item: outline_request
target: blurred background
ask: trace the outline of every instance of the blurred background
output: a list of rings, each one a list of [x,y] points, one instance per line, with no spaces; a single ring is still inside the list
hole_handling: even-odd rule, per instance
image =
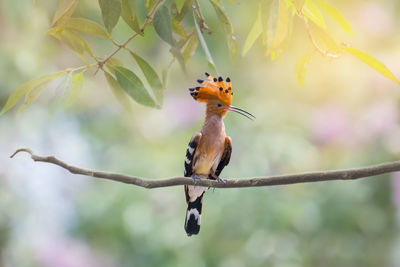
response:
[[[8,157],[19,147],[31,147],[38,155],[54,155],[73,165],[151,178],[182,176],[186,146],[191,136],[200,128],[204,118],[204,107],[192,99],[186,90],[209,69],[199,46],[196,53],[188,63],[188,74],[184,74],[176,62],[172,67],[162,110],[151,109],[132,102],[133,112],[128,112],[116,101],[103,76],[90,71],[86,73],[83,91],[77,102],[67,108],[54,104],[55,92],[49,87],[40,99],[19,115],[13,110],[0,116],[0,266],[84,267],[149,266],[400,266],[400,173],[353,181],[338,181],[259,188],[209,190],[204,197],[201,232],[198,236],[188,238],[183,229],[186,206],[183,187],[173,187],[149,190],[114,182],[73,175],[58,167],[44,163],[35,163],[25,154],[19,154],[12,160]],[[365,166],[399,159],[400,149],[399,87],[350,55],[336,60],[330,60],[315,53],[308,67],[305,84],[298,88],[294,71],[295,60],[310,47],[304,29],[296,24],[291,42],[279,60],[272,61],[264,55],[265,51],[259,41],[244,58],[239,56],[235,62],[230,62],[226,44],[219,41],[221,32],[214,11],[208,1],[201,1],[206,21],[214,33],[206,38],[221,75],[232,79],[235,96],[233,104],[252,112],[258,118],[253,122],[235,114],[228,114],[225,119],[227,133],[233,140],[233,152],[231,162],[221,175],[226,178],[259,176]],[[0,8],[0,106],[4,104],[11,92],[26,81],[44,74],[82,65],[78,56],[54,38],[45,36],[58,1],[1,0]],[[400,78],[400,3],[395,0],[350,1],[338,0],[333,3],[349,21],[355,32],[354,36],[346,36],[335,26],[331,27],[332,34],[379,59]],[[224,5],[232,21],[240,50],[254,21],[257,8],[257,1],[225,1]],[[149,27],[144,38],[136,38],[128,47],[139,52],[160,72],[171,60],[168,48]],[[97,1],[81,1],[73,16],[85,16],[102,23]],[[114,49],[109,41],[94,37],[88,37],[96,55],[105,56]],[[121,19],[113,34],[117,41],[124,41],[132,32]],[[126,59],[128,54],[121,52],[115,58]],[[135,64],[125,61],[133,70]]]

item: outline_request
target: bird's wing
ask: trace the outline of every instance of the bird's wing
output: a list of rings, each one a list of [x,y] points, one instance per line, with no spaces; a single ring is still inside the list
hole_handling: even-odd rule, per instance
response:
[[[202,136],[201,132],[197,132],[191,139],[188,145],[186,155],[184,167],[185,167],[184,172],[184,176],[187,177],[191,177],[193,174],[193,168],[195,159],[194,158],[195,153],[198,146],[200,142]]]
[[[232,149],[232,141],[230,137],[228,135],[225,139],[225,145],[223,154],[219,163],[215,171],[215,175],[218,177],[226,165],[228,165],[231,157]]]

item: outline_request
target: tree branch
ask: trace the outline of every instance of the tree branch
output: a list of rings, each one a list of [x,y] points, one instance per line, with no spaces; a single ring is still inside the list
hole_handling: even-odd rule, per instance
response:
[[[150,189],[154,188],[184,185],[192,185],[205,186],[219,188],[231,188],[252,187],[267,186],[282,185],[323,181],[338,180],[351,180],[373,176],[398,171],[400,171],[400,161],[386,163],[359,168],[340,170],[313,172],[296,174],[280,175],[254,178],[238,179],[230,179],[223,183],[212,180],[206,179],[208,177],[203,177],[195,183],[191,178],[185,177],[178,177],[158,179],[146,179],[122,174],[91,170],[70,165],[53,156],[40,156],[33,153],[31,149],[27,148],[20,148],[9,157],[12,158],[20,152],[28,152],[31,156],[32,160],[36,161],[49,163],[57,165],[67,170],[72,173],[110,180],[138,186]]]

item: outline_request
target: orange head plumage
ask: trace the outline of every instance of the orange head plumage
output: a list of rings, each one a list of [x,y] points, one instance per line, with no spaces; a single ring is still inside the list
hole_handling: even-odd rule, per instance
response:
[[[215,78],[206,72],[205,74],[209,80],[198,79],[197,81],[200,85],[199,87],[189,88],[190,94],[196,101],[203,102],[207,104],[207,112],[218,114],[223,117],[228,111],[233,111],[238,113],[250,119],[255,118],[252,114],[242,109],[232,106],[233,91],[232,90],[230,78],[226,78],[225,82],[222,77]]]

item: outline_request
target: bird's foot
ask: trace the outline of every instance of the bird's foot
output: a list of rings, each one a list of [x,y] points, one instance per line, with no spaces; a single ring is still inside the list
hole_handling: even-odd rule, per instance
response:
[[[217,182],[221,182],[225,184],[226,184],[226,179],[223,179],[214,174],[210,174],[210,177],[213,179],[217,180]]]
[[[200,178],[200,176],[196,174],[193,174],[195,175],[191,175],[193,176],[191,177],[195,185],[197,182],[197,180],[201,179]]]

